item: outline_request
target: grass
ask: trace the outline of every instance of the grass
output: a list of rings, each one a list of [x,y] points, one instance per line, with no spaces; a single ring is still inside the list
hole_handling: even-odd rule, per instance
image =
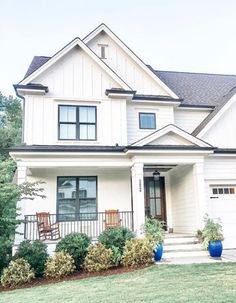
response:
[[[89,278],[84,280],[68,281],[31,288],[15,290],[7,292],[0,293],[0,303],[20,303],[31,302],[36,303],[40,302],[47,303],[63,303],[68,302],[72,303],[85,302],[93,303],[104,302],[114,303],[123,302],[151,302],[172,303],[179,302],[183,303],[187,302],[210,303],[231,303],[236,302],[236,263],[220,263],[216,264],[175,265],[156,265],[151,267],[136,271],[119,275]]]

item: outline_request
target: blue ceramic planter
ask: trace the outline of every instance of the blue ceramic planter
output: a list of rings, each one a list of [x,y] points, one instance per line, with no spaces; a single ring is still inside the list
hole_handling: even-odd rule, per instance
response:
[[[221,257],[223,249],[222,241],[218,240],[219,241],[211,241],[210,240],[208,249],[211,257]]]
[[[156,262],[160,261],[162,257],[163,251],[163,246],[164,245],[161,244],[157,245],[154,251],[154,258]]]

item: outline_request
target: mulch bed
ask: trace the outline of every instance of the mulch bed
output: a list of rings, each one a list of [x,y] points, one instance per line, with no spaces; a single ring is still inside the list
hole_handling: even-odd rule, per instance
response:
[[[64,281],[69,281],[85,279],[87,278],[101,276],[105,276],[121,274],[134,271],[138,269],[136,269],[127,267],[115,267],[117,268],[112,268],[105,271],[88,273],[89,272],[80,271],[76,272],[69,276],[59,279],[53,279],[37,278],[35,279],[31,282],[27,284],[20,285],[16,287],[12,288],[7,288],[0,286],[0,292],[7,291],[16,290],[14,289],[30,288],[38,286],[44,285],[61,282]],[[140,269],[142,268],[137,268]]]

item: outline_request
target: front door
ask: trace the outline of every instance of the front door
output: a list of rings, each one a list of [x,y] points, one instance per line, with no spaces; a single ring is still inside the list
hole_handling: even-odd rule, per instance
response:
[[[144,178],[145,190],[145,215],[148,217],[154,217],[166,222],[166,212],[165,193],[165,188],[164,177],[159,177],[157,181],[156,179],[155,181],[153,177],[146,177]]]

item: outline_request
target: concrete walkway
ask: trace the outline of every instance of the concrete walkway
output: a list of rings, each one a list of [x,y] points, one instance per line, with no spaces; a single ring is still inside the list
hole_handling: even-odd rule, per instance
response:
[[[169,258],[171,259],[165,258],[167,259],[164,258],[160,261],[162,262],[156,262],[156,264],[192,264],[209,263],[213,263],[232,262],[236,262],[236,249],[225,249],[223,252],[222,257],[220,258],[212,258],[207,254],[204,256],[187,257]]]

